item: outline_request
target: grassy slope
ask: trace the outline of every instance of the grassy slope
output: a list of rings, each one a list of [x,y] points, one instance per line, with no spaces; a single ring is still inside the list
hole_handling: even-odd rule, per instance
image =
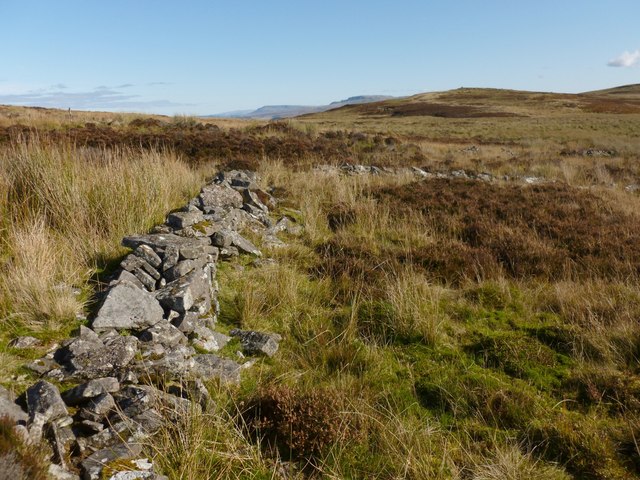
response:
[[[265,186],[276,185],[285,201],[278,208],[306,224],[303,237],[284,236],[290,247],[269,252],[279,263],[259,267],[244,259],[220,269],[224,325],[273,330],[285,335],[279,355],[251,369],[239,390],[213,387],[218,409],[186,419],[151,446],[168,475],[177,478],[271,478],[284,468],[295,476],[316,472],[327,478],[635,478],[640,458],[637,447],[640,392],[637,365],[640,348],[637,237],[640,198],[622,187],[639,181],[638,114],[587,112],[584,97],[467,89],[420,96],[412,100],[504,112],[527,116],[457,118],[375,115],[347,108],[262,129],[258,124],[233,123],[228,136],[200,135],[193,119],[160,119],[193,136],[200,151],[189,152],[202,166],[207,152],[224,152],[218,160],[260,168]],[[428,180],[416,183],[409,177],[347,177],[307,172],[311,164],[346,161],[392,165],[419,165],[434,170],[466,169],[500,174],[541,176],[561,183],[543,187]],[[141,205],[140,222],[98,232],[88,219],[80,223],[93,240],[80,248],[90,256],[102,252],[109,258],[118,257],[117,243],[124,230],[142,230],[179,202],[199,181],[198,173],[163,155],[174,172],[161,191],[175,192],[164,206]],[[131,130],[129,118],[103,117],[74,117],[73,127],[90,136],[82,124],[88,120],[103,128],[116,146],[132,132],[168,137],[173,129],[150,124]],[[21,159],[36,168],[60,156],[60,147],[29,148],[3,145],[5,178],[19,178]],[[84,181],[63,204],[70,215],[92,188],[113,198],[122,182]],[[1,233],[11,247],[24,239],[11,233],[43,211],[30,207],[18,210],[7,200],[0,207],[17,217]],[[132,178],[126,159],[148,162],[140,152],[118,154],[109,170],[95,166],[97,178]],[[41,328],[24,320],[5,322],[17,313],[4,295],[4,342],[17,331]],[[16,109],[21,118],[37,115],[31,122],[41,130],[70,128],[64,116],[43,120],[40,112]],[[92,155],[76,150],[66,157],[68,168],[111,157],[110,149]],[[13,279],[20,262],[4,249],[3,279]],[[45,277],[45,291],[69,275],[54,254],[57,276]],[[4,346],[5,379],[22,360]],[[61,251],[74,235],[53,225]],[[633,101],[605,91],[587,95],[611,98],[626,105]],[[615,152],[595,158],[581,151],[592,148]],[[104,225],[118,225],[123,217],[115,210]],[[66,325],[67,314],[52,317],[51,325]],[[256,432],[265,438],[261,450],[250,440]],[[268,422],[255,422],[258,411],[270,411]],[[16,187],[13,180],[3,183],[3,198]],[[52,248],[33,241],[34,253]],[[35,175],[31,192],[43,193]],[[33,312],[53,305],[45,298]],[[73,284],[82,286],[86,276],[74,276]],[[337,129],[357,132],[353,135],[332,133]],[[182,190],[173,182],[186,177]]]

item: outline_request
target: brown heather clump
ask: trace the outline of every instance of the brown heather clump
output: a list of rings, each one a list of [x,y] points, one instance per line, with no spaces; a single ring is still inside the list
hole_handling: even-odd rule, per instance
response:
[[[242,414],[242,418],[251,434],[269,447],[277,449],[283,458],[307,459],[311,461],[339,441],[343,442],[352,435],[351,428],[340,408],[340,404],[335,392],[319,389],[303,392],[293,387],[280,385],[266,387],[255,394]]]
[[[430,249],[421,249],[411,252],[412,262],[423,266],[445,280],[455,281],[454,272],[479,273],[481,277],[491,277],[492,273],[500,270],[512,278],[538,277],[544,279],[597,277],[612,279],[636,278],[640,273],[640,222],[638,217],[622,213],[593,193],[563,185],[551,184],[531,186],[507,185],[455,179],[434,179],[404,186],[381,189],[374,193],[380,200],[393,205],[400,213],[417,209],[437,231],[449,240],[440,240]]]

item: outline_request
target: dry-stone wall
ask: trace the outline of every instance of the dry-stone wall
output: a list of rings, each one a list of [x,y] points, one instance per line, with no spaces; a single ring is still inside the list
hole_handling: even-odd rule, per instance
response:
[[[101,479],[103,467],[115,460],[131,460],[135,473],[121,472],[111,475],[112,480],[131,478],[152,479],[165,478],[153,472],[153,465],[141,457],[142,442],[169,421],[197,405],[205,407],[210,397],[203,381],[239,382],[242,370],[252,365],[258,355],[273,356],[278,349],[280,335],[265,332],[232,330],[229,335],[238,337],[243,350],[232,359],[215,354],[230,341],[230,337],[216,330],[218,312],[216,269],[217,262],[242,254],[261,256],[261,251],[239,231],[250,230],[261,236],[265,245],[274,246],[283,244],[274,234],[284,230],[295,232],[301,228],[285,217],[274,223],[268,209],[276,203],[268,193],[258,188],[256,174],[244,171],[222,172],[181,210],[169,214],[165,224],[155,227],[151,234],[125,237],[122,243],[133,251],[122,261],[116,276],[111,282],[89,327],[81,326],[77,335],[28,367],[42,378],[27,390],[24,410],[0,389],[0,415],[10,415],[27,442],[48,441],[52,450],[52,477],[62,479],[72,478]],[[55,382],[72,381],[76,386],[61,393]]]

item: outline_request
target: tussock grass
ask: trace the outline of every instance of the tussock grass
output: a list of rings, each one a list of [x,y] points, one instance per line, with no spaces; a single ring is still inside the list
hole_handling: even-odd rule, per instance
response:
[[[0,288],[0,315],[5,324],[48,330],[62,328],[81,314],[86,298],[87,280],[123,252],[118,243],[125,234],[145,231],[164,218],[169,210],[180,205],[199,188],[203,174],[190,168],[171,153],[84,149],[66,145],[54,146],[37,143],[18,143],[0,151],[0,210],[3,214],[0,235],[1,267]]]

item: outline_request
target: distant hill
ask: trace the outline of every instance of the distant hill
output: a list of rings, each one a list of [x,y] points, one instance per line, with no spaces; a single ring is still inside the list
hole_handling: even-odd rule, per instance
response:
[[[353,118],[420,117],[462,118],[513,117],[526,117],[551,114],[567,114],[577,112],[615,114],[640,114],[640,84],[616,87],[610,89],[574,94],[546,92],[536,92],[502,89],[480,88],[462,88],[440,92],[433,92],[363,104],[347,104],[319,112],[307,112],[311,118]]]
[[[243,110],[219,113],[205,116],[208,117],[244,118],[251,119],[265,119],[269,120],[295,117],[300,115],[323,112],[348,105],[352,105],[363,104],[387,100],[395,97],[379,95],[363,95],[350,97],[344,100],[335,101],[327,105],[315,106],[293,105],[270,105],[261,107],[255,110]]]

